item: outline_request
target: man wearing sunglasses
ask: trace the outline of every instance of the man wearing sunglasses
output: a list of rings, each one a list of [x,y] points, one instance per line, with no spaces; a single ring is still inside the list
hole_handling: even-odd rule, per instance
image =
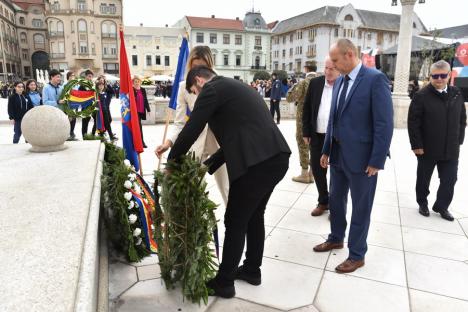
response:
[[[450,78],[450,64],[442,60],[431,65],[430,83],[425,87],[415,94],[409,108],[408,117],[408,129],[411,147],[418,160],[416,187],[416,198],[419,205],[419,214],[428,217],[429,213],[427,197],[429,193],[429,188],[431,177],[436,166],[438,171],[440,183],[432,210],[440,214],[443,219],[450,221],[455,219],[448,210],[453,197],[454,189],[457,178],[459,151],[464,139],[466,123],[466,111],[463,96],[458,88],[447,84]]]

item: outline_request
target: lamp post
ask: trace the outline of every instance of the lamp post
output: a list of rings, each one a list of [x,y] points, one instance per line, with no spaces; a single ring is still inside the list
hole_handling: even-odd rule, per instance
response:
[[[398,47],[394,80],[393,99],[395,118],[395,128],[405,128],[407,124],[407,114],[410,102],[408,94],[408,88],[410,67],[413,24],[413,18],[414,6],[417,0],[400,0],[402,7],[402,12],[400,20],[400,28],[398,42]],[[392,6],[397,5],[397,0],[392,0]],[[424,0],[419,0],[419,3],[424,3]]]

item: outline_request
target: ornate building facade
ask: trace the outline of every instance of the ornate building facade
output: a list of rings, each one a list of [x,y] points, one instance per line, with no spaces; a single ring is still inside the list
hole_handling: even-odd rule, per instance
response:
[[[62,70],[73,70],[77,71],[88,68],[97,73],[102,72],[113,74],[118,74],[119,69],[118,52],[119,47],[118,30],[122,23],[122,0],[47,0],[46,5],[45,20],[48,32],[48,42],[50,50],[50,67]]]
[[[228,77],[250,81],[257,70],[266,70],[270,62],[270,38],[271,32],[260,13],[253,10],[245,14],[244,20],[216,18],[213,14],[212,18],[186,16],[174,25],[177,27],[182,27],[189,35],[190,47],[201,45],[206,45],[211,48],[215,61],[215,67],[218,74]]]
[[[5,81],[15,79],[21,75],[21,66],[20,51],[15,16],[17,8],[10,1],[2,0],[0,2],[0,80]]]
[[[400,22],[400,15],[356,9],[350,4],[342,7],[326,6],[288,19],[280,22],[273,28],[271,40],[272,50],[272,70],[284,70],[291,74],[301,72],[306,61],[317,61],[318,71],[322,72],[324,68],[324,62],[331,45],[340,38],[348,38],[357,46],[359,51],[370,50],[384,50],[398,43],[398,37]],[[427,31],[424,25],[416,14],[413,14],[413,33],[419,34]]]

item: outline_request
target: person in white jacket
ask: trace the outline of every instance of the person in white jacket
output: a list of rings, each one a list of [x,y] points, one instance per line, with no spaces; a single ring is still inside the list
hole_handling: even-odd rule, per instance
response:
[[[185,125],[194,106],[197,96],[188,92],[185,87],[185,81],[180,83],[177,98],[177,105],[174,119],[174,123],[170,128],[168,136],[164,143],[156,148],[155,153],[158,158],[161,158],[163,153],[173,146],[174,143]],[[215,137],[207,125],[196,141],[191,147],[191,151],[195,152],[195,156],[202,162],[217,151],[219,147]],[[203,65],[213,69],[214,65],[213,57],[209,46],[196,46],[191,51],[187,63],[187,72],[196,66]],[[222,165],[214,174],[215,179],[222,197],[225,205],[227,204],[229,189],[229,182],[226,165]]]

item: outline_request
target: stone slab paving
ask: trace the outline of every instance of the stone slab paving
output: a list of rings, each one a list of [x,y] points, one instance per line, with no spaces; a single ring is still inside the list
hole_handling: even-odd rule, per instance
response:
[[[391,151],[392,158],[387,161],[386,170],[380,173],[368,241],[369,247],[365,266],[354,273],[342,275],[334,273],[334,267],[347,257],[346,249],[320,254],[313,253],[312,247],[323,240],[329,232],[329,222],[326,214],[315,218],[310,216],[310,211],[316,203],[317,193],[315,185],[308,185],[292,182],[290,178],[299,172],[299,163],[295,137],[295,125],[293,121],[281,121],[280,128],[287,139],[293,152],[289,170],[272,195],[266,213],[267,234],[262,272],[264,281],[261,286],[255,287],[240,281],[236,282],[237,297],[231,300],[211,298],[207,306],[183,302],[179,289],[167,291],[160,278],[156,255],[151,256],[139,263],[126,263],[121,257],[115,256],[110,258],[110,301],[111,311],[223,311],[263,312],[280,311],[308,312],[313,311],[331,312],[352,311],[468,311],[468,191],[468,148],[464,145],[460,156],[459,175],[451,210],[457,218],[454,223],[443,220],[433,212],[428,219],[418,215],[414,192],[416,165],[416,159],[411,153],[406,130],[395,130]],[[142,156],[145,178],[151,179],[152,170],[158,165],[152,150],[162,140],[163,126],[144,126],[145,140],[150,147]],[[222,240],[224,206],[211,176],[207,180],[211,198],[220,205],[217,216],[220,221],[220,235]],[[9,143],[12,135],[12,126],[3,124],[0,128],[0,143]],[[433,204],[438,183],[438,175],[434,172],[429,199]],[[113,121],[114,132],[120,136],[120,124]],[[352,213],[349,205],[348,217]]]

